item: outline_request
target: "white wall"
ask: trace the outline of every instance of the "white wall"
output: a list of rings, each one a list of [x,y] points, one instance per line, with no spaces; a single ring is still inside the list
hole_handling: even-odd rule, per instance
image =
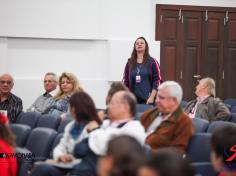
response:
[[[24,109],[26,109],[38,95],[42,93],[42,78],[46,71],[53,71],[59,74],[64,71],[68,71],[76,74],[87,92],[94,98],[97,107],[104,108],[105,106],[104,100],[111,81],[122,79],[123,69],[128,57],[130,56],[134,40],[141,35],[147,38],[150,46],[150,53],[159,60],[160,52],[160,42],[155,42],[155,10],[156,4],[174,4],[191,5],[214,6],[232,6],[236,7],[236,1],[232,0],[200,0],[196,1],[182,0],[95,0],[23,0],[19,1],[15,0],[0,0],[0,74],[7,72],[12,73],[15,79],[15,84],[13,92],[22,98],[24,103]]]

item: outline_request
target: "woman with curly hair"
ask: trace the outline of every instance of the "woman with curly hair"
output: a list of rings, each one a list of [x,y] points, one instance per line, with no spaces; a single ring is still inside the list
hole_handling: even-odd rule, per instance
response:
[[[69,112],[68,111],[69,100],[72,94],[77,91],[83,91],[83,90],[77,78],[74,74],[65,72],[60,76],[59,81],[59,90],[57,94],[53,97],[54,103],[49,107],[45,110],[43,114],[51,114],[54,116],[58,117],[63,113]]]

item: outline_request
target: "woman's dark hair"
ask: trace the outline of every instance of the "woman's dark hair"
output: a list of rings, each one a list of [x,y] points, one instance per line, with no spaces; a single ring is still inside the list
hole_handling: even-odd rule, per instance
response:
[[[135,45],[137,41],[137,40],[141,39],[144,40],[145,44],[145,50],[143,58],[144,60],[143,59],[143,64],[145,64],[147,60],[151,57],[149,53],[149,47],[147,42],[145,38],[141,36],[142,37],[139,37],[135,40],[133,50],[130,58],[129,59],[129,65],[132,70],[136,65],[137,63],[137,52],[135,46]]]
[[[188,160],[183,158],[182,156],[173,149],[161,149],[147,162],[146,166],[150,168],[160,175],[161,176],[193,176],[196,174],[195,173]]]
[[[228,153],[227,153],[231,147],[233,147],[236,143],[236,126],[233,124],[228,124],[227,126],[217,129],[213,134],[211,138],[211,148],[215,153],[217,157],[221,157],[222,159],[223,164],[226,164],[224,157],[228,157],[224,155],[230,154]]]
[[[112,157],[114,161],[113,167],[111,171],[110,176],[136,176],[138,168],[143,164],[145,160],[145,156],[144,151],[141,145],[137,140],[132,137],[124,135],[113,138],[113,139],[110,140],[108,144],[107,155]]]
[[[8,126],[0,122],[0,139],[4,140],[6,143],[13,147],[14,147],[16,146],[15,141],[15,136],[12,132],[8,127]],[[0,115],[1,117],[1,112]]]
[[[93,120],[98,121],[96,122],[101,123],[98,117],[95,105],[92,99],[87,93],[82,91],[77,91],[79,92],[75,92],[71,97],[69,101],[70,107],[72,107],[75,109],[76,117],[76,121],[79,123],[87,123]]]

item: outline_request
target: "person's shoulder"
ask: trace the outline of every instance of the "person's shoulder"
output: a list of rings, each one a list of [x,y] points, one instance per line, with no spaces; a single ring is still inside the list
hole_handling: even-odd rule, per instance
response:
[[[157,59],[156,59],[153,57],[149,57],[148,60],[152,62],[150,63],[158,63]]]
[[[64,132],[69,132],[72,128],[75,123],[75,121],[73,119],[72,121],[68,123],[65,127]]]
[[[211,102],[215,104],[222,103],[224,102],[218,97],[209,96],[207,99],[208,102]]]
[[[2,150],[2,153],[5,149],[5,152],[10,152],[8,151],[13,149],[12,148],[7,142],[2,139],[0,139],[0,147],[1,145],[0,150]]]
[[[20,102],[22,102],[22,99],[14,94],[12,93],[10,93],[11,98],[15,101]]]
[[[144,112],[140,118],[141,122],[143,122],[147,119],[151,119],[149,118],[154,117],[159,113],[157,107],[152,107],[154,108],[149,109]]]

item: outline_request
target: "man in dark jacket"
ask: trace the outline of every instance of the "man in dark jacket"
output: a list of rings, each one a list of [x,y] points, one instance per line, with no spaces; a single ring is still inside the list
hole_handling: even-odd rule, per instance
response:
[[[185,110],[189,115],[192,118],[202,118],[210,121],[223,120],[228,120],[230,116],[230,112],[223,102],[218,98],[215,97],[215,81],[211,78],[207,77],[200,80],[198,86],[197,84],[195,93],[198,97],[196,99],[192,100],[186,105]]]

